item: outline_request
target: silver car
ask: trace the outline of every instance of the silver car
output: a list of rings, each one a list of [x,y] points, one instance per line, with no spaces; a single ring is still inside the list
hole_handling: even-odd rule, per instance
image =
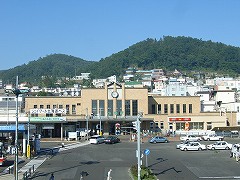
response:
[[[103,136],[97,135],[95,135],[90,138],[90,143],[93,144],[98,144],[103,143],[105,138]]]
[[[184,145],[188,144],[190,141],[184,141],[180,142],[180,143],[176,145],[176,149],[179,149]]]

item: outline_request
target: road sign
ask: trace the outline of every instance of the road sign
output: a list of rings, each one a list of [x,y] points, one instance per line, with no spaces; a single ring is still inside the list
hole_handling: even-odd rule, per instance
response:
[[[146,156],[146,167],[148,167],[148,162],[147,157],[150,153],[150,150],[149,149],[145,149],[144,152],[144,153]]]
[[[150,154],[150,150],[149,149],[145,149],[144,152],[145,155],[149,155]]]

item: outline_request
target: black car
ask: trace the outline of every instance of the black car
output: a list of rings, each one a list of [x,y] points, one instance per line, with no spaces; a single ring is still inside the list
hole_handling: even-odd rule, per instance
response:
[[[120,141],[121,140],[117,137],[115,136],[107,136],[109,137],[105,138],[104,142],[106,143],[104,144],[110,144],[119,143]]]

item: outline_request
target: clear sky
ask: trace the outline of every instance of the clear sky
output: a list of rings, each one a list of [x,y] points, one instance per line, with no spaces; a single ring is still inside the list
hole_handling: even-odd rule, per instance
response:
[[[158,40],[164,36],[184,36],[217,42],[221,42],[225,44],[240,47],[240,0],[20,0],[0,0],[0,70],[4,70],[24,64],[50,54],[59,53],[75,56],[85,60],[98,61],[101,59],[123,50],[136,43],[144,40],[148,38],[156,38]]]

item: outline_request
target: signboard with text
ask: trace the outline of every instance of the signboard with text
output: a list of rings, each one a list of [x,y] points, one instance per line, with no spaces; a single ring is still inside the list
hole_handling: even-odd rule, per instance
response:
[[[66,109],[59,109],[55,108],[57,109],[30,109],[30,114],[66,114]]]
[[[30,122],[62,122],[66,121],[66,117],[31,117],[30,120]]]
[[[175,121],[176,122],[180,122],[191,121],[191,118],[169,118],[170,123],[171,122]]]

